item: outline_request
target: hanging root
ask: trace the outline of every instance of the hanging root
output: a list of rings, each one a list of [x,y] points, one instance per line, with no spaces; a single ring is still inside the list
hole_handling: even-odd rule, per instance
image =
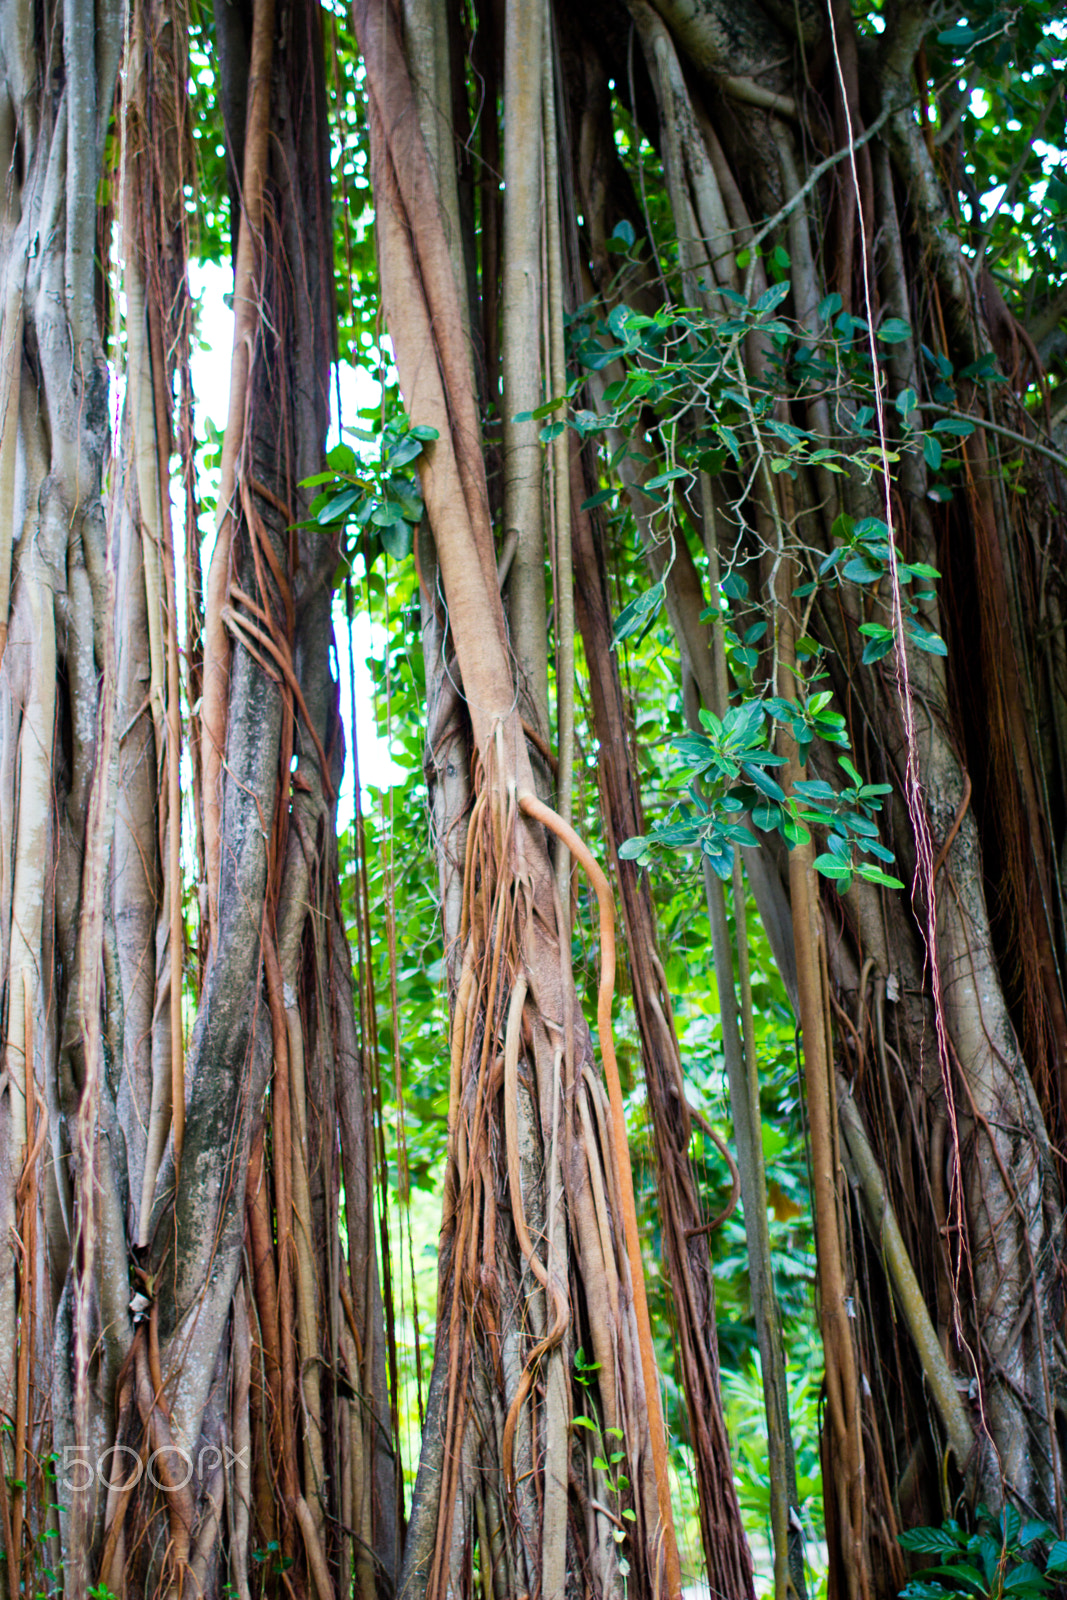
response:
[[[601,973],[598,994],[598,1027],[601,1055],[608,1087],[612,1123],[614,1167],[620,1191],[625,1239],[633,1292],[646,1403],[667,1584],[671,1598],[680,1592],[680,1569],[671,1504],[665,1433],[644,1277],[622,1093],[615,1054],[612,1021],[615,968],[614,902],[607,877],[575,830],[532,793],[519,794],[519,805],[525,815],[539,822],[564,843],[589,876],[598,900],[601,946]]]

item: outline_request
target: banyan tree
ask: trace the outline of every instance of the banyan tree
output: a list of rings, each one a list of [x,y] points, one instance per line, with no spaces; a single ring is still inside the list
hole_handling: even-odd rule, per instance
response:
[[[765,1400],[775,1600],[807,1594],[784,1347],[769,1233],[749,938],[758,916],[798,1024],[824,1369],[821,1450],[830,1596],[880,1600],[905,1582],[900,1532],[1007,1506],[1064,1537],[1065,829],[1067,679],[1064,436],[1063,38],[1040,0],[960,16],[916,0],[588,0],[355,0],[351,17],[308,0],[217,0],[211,14],[165,0],[10,0],[0,18],[4,198],[0,236],[0,1216],[4,1592],[405,1597],[680,1596],[682,1581],[660,1367],[668,1356],[693,1467],[708,1585],[734,1600],[756,1595],[722,1405],[709,1213],[692,1137],[720,1138],[694,1100],[658,923],[657,876],[677,873],[706,907],[754,1330]],[[412,1481],[404,1484],[380,1014],[392,1039],[397,1107],[405,1099],[392,899],[377,926],[365,828],[340,810],[353,733],[333,639],[334,599],[379,558],[415,569],[426,813],[435,858],[448,1116],[432,1369]],[[358,293],[379,297],[400,399],[378,427],[379,467],[326,449],[338,315]],[[224,217],[234,325],[228,411],[213,477],[198,446],[190,276]],[[635,1087],[613,1044],[616,1025],[635,1031],[670,1332],[650,1308],[628,1124]],[[654,627],[686,726],[663,748],[637,716],[627,662]],[[392,1002],[372,985],[378,939],[389,945]],[[370,191],[349,190],[349,144],[365,159]],[[349,243],[371,204],[374,260]]]

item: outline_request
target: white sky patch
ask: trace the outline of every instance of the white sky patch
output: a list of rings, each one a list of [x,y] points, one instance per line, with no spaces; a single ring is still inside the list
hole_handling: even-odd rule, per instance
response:
[[[197,331],[191,361],[197,435],[203,440],[208,420],[221,436],[227,420],[234,317],[227,299],[232,290],[232,275],[228,268],[212,263],[191,263],[189,273],[191,292],[198,304]],[[359,758],[363,812],[369,812],[373,801],[368,789],[389,787],[406,782],[409,773],[394,760],[376,725],[374,687],[366,657],[385,653],[384,630],[374,626],[366,613],[358,613],[353,621],[352,633],[356,715],[355,731]],[[337,408],[340,390],[341,422],[346,429],[356,423],[358,410],[376,405],[380,392],[376,379],[368,372],[340,362],[330,390],[331,416],[327,448],[339,443],[341,436]],[[339,807],[341,826],[351,818],[353,808],[352,725],[347,631],[342,613],[335,617],[337,667],[340,677],[340,711],[345,732],[346,762]],[[205,582],[214,543],[218,472],[201,473],[201,559]],[[173,479],[175,492],[176,556],[181,567],[183,502],[179,483]],[[184,582],[184,571],[178,570],[179,586]]]

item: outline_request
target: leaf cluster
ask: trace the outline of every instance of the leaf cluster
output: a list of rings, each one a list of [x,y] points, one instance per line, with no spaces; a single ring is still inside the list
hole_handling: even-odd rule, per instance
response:
[[[953,1600],[960,1596],[970,1600],[1035,1600],[1055,1589],[1052,1580],[1067,1577],[1067,1541],[1053,1539],[1052,1525],[1037,1519],[1022,1521],[1016,1507],[1008,1506],[995,1518],[986,1506],[979,1506],[977,1531],[970,1532],[955,1520],[947,1520],[939,1527],[919,1527],[898,1535],[899,1544],[910,1554],[937,1558],[935,1565],[924,1568],[901,1590],[901,1600]],[[1042,1561],[1041,1550],[1047,1546],[1047,1554]]]
[[[309,509],[309,519],[300,525],[311,529],[361,529],[359,548],[368,571],[379,554],[401,561],[412,549],[414,527],[421,521],[424,510],[420,486],[410,470],[422,454],[425,446],[439,436],[434,428],[410,424],[402,413],[377,429],[348,429],[362,444],[375,447],[376,455],[359,456],[350,444],[337,445],[327,456],[328,471],[304,480],[302,487],[319,489]]]

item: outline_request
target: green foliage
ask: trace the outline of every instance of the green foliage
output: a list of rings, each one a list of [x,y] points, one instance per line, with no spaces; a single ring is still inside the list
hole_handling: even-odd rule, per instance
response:
[[[666,817],[656,822],[650,834],[625,841],[619,855],[645,863],[657,852],[699,849],[724,881],[732,874],[734,845],[749,849],[759,841],[743,818],[750,815],[757,830],[778,833],[789,849],[810,841],[810,826],[826,829],[827,850],[815,858],[815,868],[845,892],[856,875],[894,889],[904,886],[875,865],[858,859],[866,853],[891,864],[893,854],[879,841],[876,818],[889,785],[865,785],[847,757],[838,758],[852,782],[838,791],[824,780],[799,780],[788,796],[767,769],[785,764],[785,758],[766,747],[767,727],[776,722],[789,728],[805,761],[814,740],[849,747],[843,717],[830,706],[831,693],[823,689],[795,702],[775,697],[748,700],[727,709],[722,721],[702,708],[700,715],[707,734],[684,734],[672,742],[685,763],[688,800],[676,802]]]
[[[1040,1520],[1022,1521],[1016,1507],[1008,1506],[996,1517],[984,1506],[979,1506],[977,1529],[972,1533],[955,1520],[946,1520],[940,1528],[920,1527],[898,1535],[900,1546],[914,1556],[936,1558],[934,1565],[923,1568],[901,1591],[902,1600],[998,1600],[1033,1600],[1052,1591],[1056,1584],[1048,1580],[1067,1577],[1067,1541],[1054,1540],[1052,1525]]]
[[[740,1367],[725,1369],[722,1380],[724,1412],[739,1464],[736,1480],[742,1516],[750,1533],[770,1537],[770,1482],[768,1468],[764,1387],[757,1353],[753,1353]],[[822,1533],[822,1476],[819,1452],[819,1409],[823,1375],[821,1350],[813,1328],[800,1327],[792,1340],[787,1375],[790,1417],[796,1446],[798,1508],[809,1546],[817,1545]]]
[[[972,248],[984,242],[987,263],[998,264],[997,283],[1013,308],[1029,318],[1037,296],[1054,295],[1067,271],[1067,119],[1063,98],[1054,99],[1066,52],[1062,30],[1046,0],[1028,0],[1007,6],[992,0],[973,0],[953,24],[938,31],[929,44],[931,78],[945,86],[937,112],[943,126],[954,113],[958,116],[962,188],[960,214],[953,226]],[[1017,172],[1012,194],[1003,195],[1004,182]]]
[[[913,388],[899,392],[890,414],[897,423],[896,449],[877,436],[869,331],[865,320],[842,311],[840,294],[826,295],[817,312],[823,334],[815,340],[780,314],[791,293],[788,253],[777,245],[767,261],[776,280],[756,297],[719,288],[724,313],[669,305],[649,316],[620,303],[602,317],[593,303],[581,308],[569,325],[572,359],[585,373],[622,370],[604,389],[600,415],[573,409],[568,424],[581,436],[622,436],[605,465],[606,484],[585,502],[586,510],[613,502],[621,490],[618,474],[628,461],[636,465],[645,518],[668,544],[685,536],[687,497],[700,475],[734,474],[746,498],[760,474],[797,476],[800,467],[867,476],[905,450],[923,454],[929,468],[944,474],[960,464],[950,451],[975,430],[972,421],[952,415],[931,422]],[[804,778],[788,796],[769,769],[786,763],[772,746],[775,723],[793,735],[802,768],[814,743],[851,750],[845,719],[832,703],[821,647],[805,637],[797,642],[797,699],[767,691],[778,676],[776,645],[760,689],[755,676],[775,617],[775,605],[737,607],[748,598],[748,582],[737,570],[729,571],[703,620],[723,628],[729,667],[741,696],[720,721],[703,710],[704,734],[686,732],[672,741],[682,763],[673,780],[687,790],[645,835],[626,842],[622,855],[645,864],[662,852],[699,850],[724,880],[732,871],[734,850],[758,843],[758,832],[776,832],[789,849],[810,841],[812,826],[825,832],[815,868],[845,892],[857,876],[886,888],[904,887],[885,867],[893,862],[875,821],[889,786],[864,783],[846,756],[839,759],[850,780],[837,789],[824,778]],[[834,525],[834,549],[806,554],[813,576],[793,590],[796,599],[855,585],[867,599],[862,664],[871,668],[897,646],[897,604],[910,647],[944,657],[946,644],[925,618],[938,572],[929,564],[904,562],[893,549],[886,521],[840,514]],[[654,628],[665,596],[665,573],[622,606],[614,628],[614,645],[640,645]],[[784,420],[783,401],[799,402],[835,391],[841,436],[825,440]],[[658,419],[666,470],[652,474],[647,457],[627,444],[650,409]],[[956,406],[952,365],[930,354],[934,404]],[[746,364],[746,341],[755,333],[772,349],[758,384]],[[889,317],[876,329],[888,347],[913,339],[908,323]],[[614,520],[629,528],[633,509],[620,509]],[[949,499],[952,489],[938,482],[930,492]],[[704,413],[712,425],[709,433],[691,420]],[[568,397],[560,396],[540,408],[546,415]]]
[[[625,1579],[631,1568],[621,1548],[627,1537],[626,1529],[621,1525],[621,1519],[632,1524],[637,1520],[633,1508],[620,1504],[631,1487],[629,1478],[621,1470],[627,1458],[625,1450],[616,1446],[625,1443],[625,1435],[622,1429],[614,1426],[603,1428],[592,1418],[583,1414],[575,1414],[572,1419],[572,1428],[588,1431],[595,1438],[597,1451],[592,1462],[594,1470],[604,1475],[604,1486],[611,1501],[620,1507],[618,1514],[620,1522],[612,1531],[615,1542],[619,1548],[619,1571]],[[585,1360],[583,1348],[578,1348],[574,1360],[574,1381],[587,1390],[591,1389],[595,1382],[593,1375],[599,1368],[599,1363],[590,1363]]]
[[[380,553],[398,562],[412,551],[413,531],[423,516],[421,488],[411,470],[427,443],[437,438],[436,429],[410,424],[402,412],[376,429],[350,428],[345,430],[365,446],[376,446],[376,458],[369,450],[362,457],[347,443],[334,447],[326,457],[329,470],[304,481],[303,487],[316,487],[320,491],[309,506],[309,520],[301,525],[312,529],[356,528],[362,531],[351,551],[345,549],[346,557],[359,551],[368,572]],[[344,576],[349,570],[347,559],[338,576]]]

